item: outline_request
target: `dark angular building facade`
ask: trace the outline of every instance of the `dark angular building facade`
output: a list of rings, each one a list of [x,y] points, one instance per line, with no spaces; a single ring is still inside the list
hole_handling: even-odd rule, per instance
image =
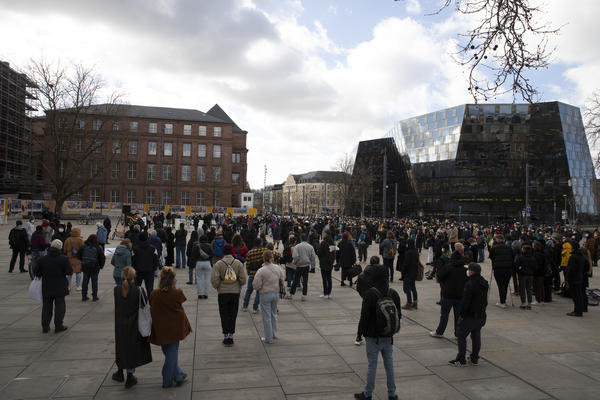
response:
[[[596,215],[597,209],[594,191],[595,177],[593,164],[579,108],[558,102],[529,104],[467,104],[400,121],[386,134],[386,138],[393,138],[400,154],[409,157],[413,181],[402,191],[409,192],[414,189],[417,200],[413,209],[402,209],[402,213],[407,214],[423,211],[427,216],[456,217],[460,214],[466,218],[489,222],[505,219],[518,218],[529,205],[532,219],[547,222],[560,221],[562,209],[567,209],[567,214],[581,217]],[[529,165],[529,204],[526,203],[526,165]],[[356,165],[363,163],[361,153],[359,144]]]

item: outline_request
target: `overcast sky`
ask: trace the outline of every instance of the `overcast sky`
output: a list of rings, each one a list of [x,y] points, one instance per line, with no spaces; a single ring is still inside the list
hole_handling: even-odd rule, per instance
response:
[[[355,148],[359,140],[379,138],[398,120],[471,101],[463,73],[449,56],[455,49],[458,34],[470,25],[464,18],[448,10],[437,16],[425,15],[436,10],[442,0],[197,0],[24,0],[18,1],[0,0],[0,58],[23,70],[30,58],[44,58],[94,66],[110,88],[125,92],[129,104],[190,108],[206,111],[217,102],[248,134],[248,179],[252,188],[262,188],[264,165],[268,168],[267,184],[281,183],[291,173],[332,169],[337,159]],[[547,21],[562,28],[561,35],[552,40],[556,50],[551,68],[536,75],[535,80],[544,101],[559,100],[581,107],[594,90],[600,88],[600,0],[545,0]]]

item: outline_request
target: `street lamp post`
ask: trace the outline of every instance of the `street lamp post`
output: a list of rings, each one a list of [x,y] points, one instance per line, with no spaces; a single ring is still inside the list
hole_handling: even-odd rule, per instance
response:
[[[565,222],[566,225],[567,215],[567,195],[565,194],[563,194],[564,201],[564,205],[563,218],[562,218]]]

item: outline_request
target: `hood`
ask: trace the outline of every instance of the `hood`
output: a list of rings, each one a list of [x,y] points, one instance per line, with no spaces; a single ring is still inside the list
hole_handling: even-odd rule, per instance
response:
[[[114,254],[117,255],[122,255],[126,254],[129,250],[125,246],[121,245],[119,245],[116,249]]]
[[[53,247],[49,247],[51,248],[48,248],[48,255],[50,255],[54,257],[58,256],[58,255],[62,254],[62,251]]]
[[[387,267],[380,265],[373,265],[370,274],[372,281],[373,285],[382,293],[387,293],[389,286],[389,278],[388,271]]]
[[[19,230],[23,230],[25,229],[24,226],[20,225],[21,226],[16,226],[13,228]]]
[[[477,283],[478,286],[482,289],[488,290],[489,286],[488,282],[480,275],[475,275],[471,277],[470,278],[470,279]]]
[[[223,237],[219,237],[215,239],[215,243],[218,243],[220,245],[225,243],[225,239],[221,238]]]
[[[81,228],[77,227],[73,227],[71,231],[71,237],[81,237]]]

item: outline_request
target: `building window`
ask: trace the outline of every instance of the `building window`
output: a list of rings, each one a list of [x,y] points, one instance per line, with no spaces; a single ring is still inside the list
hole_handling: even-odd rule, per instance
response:
[[[221,180],[221,168],[217,166],[213,166],[212,168],[213,174],[213,182],[220,182]]]
[[[131,121],[129,124],[129,128],[130,132],[137,132],[138,130],[138,122],[136,121]]]
[[[100,153],[102,145],[102,141],[98,139],[94,139],[93,146],[93,151],[96,153]]]
[[[239,183],[240,178],[240,174],[238,173],[232,173],[232,185],[238,185]]]
[[[157,123],[149,123],[149,133],[153,133],[153,134],[157,133]]]
[[[171,192],[167,191],[165,191],[161,193],[161,205],[167,205],[171,203]]]
[[[232,163],[240,163],[241,159],[241,154],[239,153],[232,153]]]
[[[75,151],[78,152],[82,152],[83,150],[83,139],[81,138],[76,138],[75,141]]]
[[[183,130],[183,134],[186,135],[191,135],[192,127],[191,125],[184,125]]]
[[[213,205],[215,206],[219,206],[220,200],[220,193],[218,192],[214,192],[214,200]]]
[[[138,142],[136,141],[129,141],[128,146],[128,153],[131,155],[135,155],[137,154],[137,150]]]
[[[173,146],[171,142],[165,142],[164,145],[164,156],[172,156]]]
[[[190,205],[190,192],[186,191],[182,191],[181,196],[181,205]]]
[[[172,179],[172,165],[166,164],[167,165],[163,165],[163,179],[164,181],[168,181]]]
[[[155,204],[155,192],[153,191],[146,191],[146,203],[149,204]]]
[[[189,143],[184,143],[183,146],[183,155],[184,157],[188,157],[191,156],[191,144]]]
[[[136,201],[136,191],[134,190],[128,190],[127,193],[127,203],[135,203]]]
[[[197,168],[197,181],[200,182],[205,182],[206,178],[206,170],[205,166],[198,165]]]
[[[118,162],[113,162],[111,168],[111,178],[114,179],[119,179],[120,177],[120,162],[116,161]]]
[[[112,153],[115,154],[120,154],[121,152],[121,145],[120,141],[116,140],[113,140],[112,145]]]
[[[111,190],[111,194],[110,201],[113,202],[120,202],[120,194],[119,190]]]
[[[146,164],[147,166],[147,180],[155,180],[156,178],[156,164]]]
[[[164,124],[164,133],[167,134],[173,134],[173,124]]]
[[[91,160],[90,165],[90,177],[92,178],[97,177],[100,173],[100,160]]]
[[[137,164],[134,162],[129,162],[128,165],[128,179],[132,180],[135,179],[136,179],[137,173]]]
[[[157,153],[157,142],[148,142],[148,155],[156,155]]]
[[[91,189],[89,193],[89,201],[95,202],[99,202],[100,200],[98,189]]]
[[[181,176],[182,181],[186,182],[190,181],[191,177],[191,166],[189,165],[182,165],[181,170],[182,175]]]
[[[64,160],[61,160],[60,162],[59,171],[59,175],[60,177],[64,177]]]
[[[85,120],[81,119],[77,119],[76,124],[76,126],[77,128],[82,130],[85,129]]]
[[[102,121],[97,119],[95,120],[93,120],[93,129],[94,131],[98,131],[101,130],[102,126]]]
[[[198,156],[199,158],[203,158],[206,157],[206,144],[198,144]]]
[[[206,136],[207,134],[207,127],[205,126],[200,125],[199,128],[199,136]]]
[[[197,192],[196,197],[196,205],[200,206],[204,206],[205,204],[205,196],[204,192]]]
[[[119,121],[115,121],[114,123],[113,121],[113,126],[112,130],[116,132],[120,131],[120,123]]]
[[[213,145],[213,158],[221,158],[221,145],[215,145],[217,144]]]
[[[222,136],[221,131],[221,127],[214,127],[213,130],[213,136],[216,137],[220,137]]]

